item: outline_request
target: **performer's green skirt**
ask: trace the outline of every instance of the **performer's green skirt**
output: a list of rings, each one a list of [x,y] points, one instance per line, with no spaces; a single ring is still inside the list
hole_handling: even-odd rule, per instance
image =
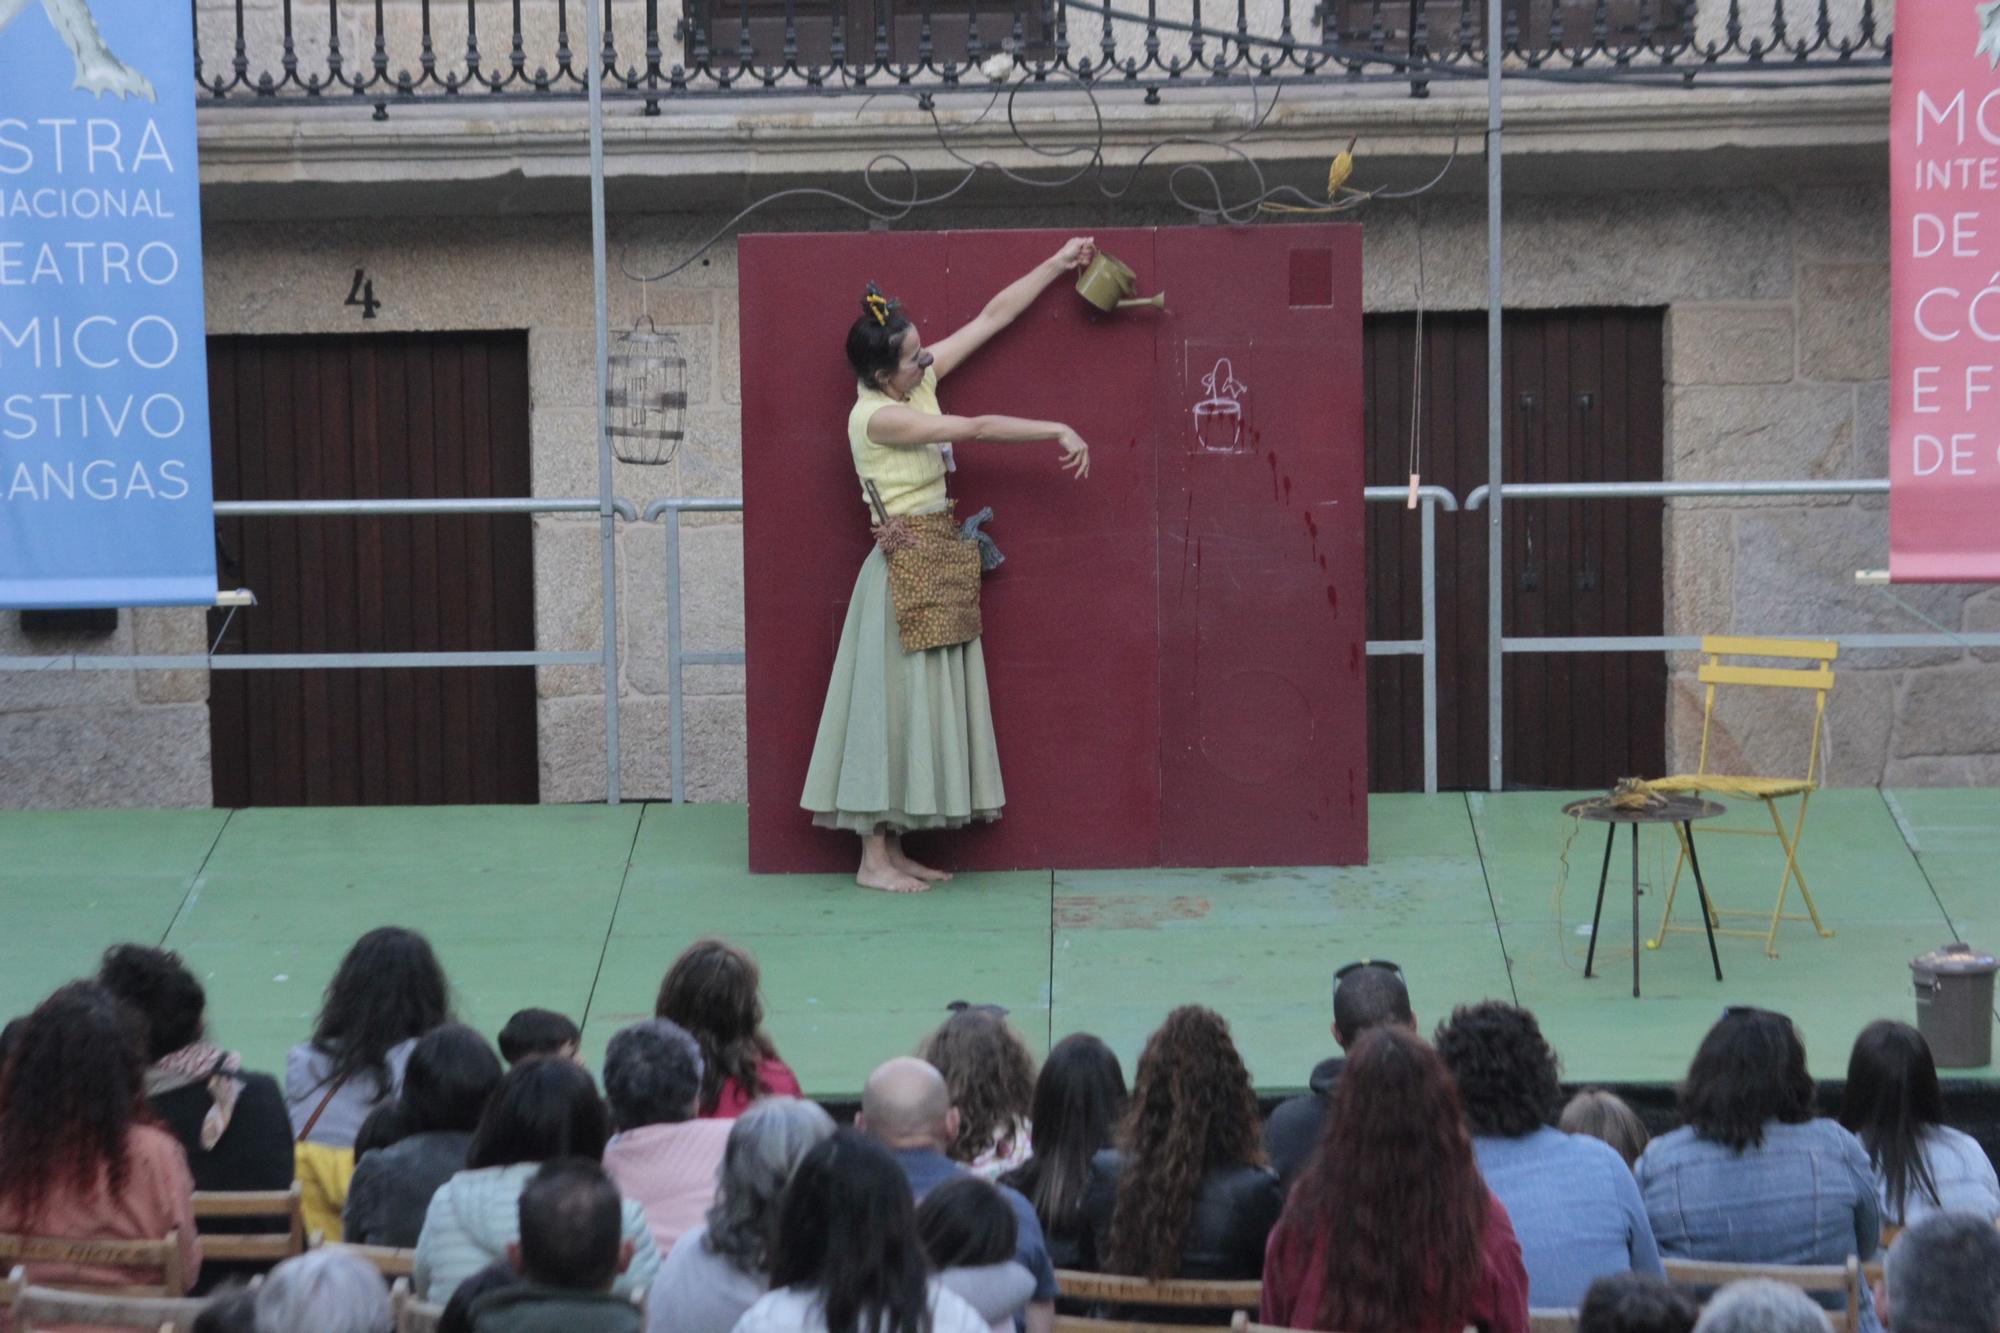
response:
[[[844,625],[801,802],[817,826],[869,833],[885,825],[891,833],[953,827],[999,817],[1004,797],[980,640],[907,654],[901,649],[885,559],[878,547],[870,552],[858,575]]]

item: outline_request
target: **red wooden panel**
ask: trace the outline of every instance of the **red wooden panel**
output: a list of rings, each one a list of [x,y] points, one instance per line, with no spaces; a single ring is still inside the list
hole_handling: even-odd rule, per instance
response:
[[[1168,292],[1174,317],[1160,322],[1155,422],[1160,476],[1161,864],[1352,864],[1366,862],[1366,714],[1360,229],[1351,225],[1241,229],[1163,229],[1158,233],[1157,280]],[[1240,385],[1240,418],[1197,432],[1196,405],[1216,399],[1230,374]],[[1309,281],[1315,271],[1332,275],[1325,285]]]
[[[1365,857],[1360,458],[1359,232],[1349,227],[1099,231],[1099,245],[1134,266],[1146,291],[1165,285],[1171,308],[1101,315],[1058,288],[942,387],[947,411],[1042,416],[1070,422],[1093,444],[1093,476],[1074,484],[1056,468],[1053,446],[965,446],[952,487],[964,513],[992,503],[995,533],[1010,560],[986,585],[984,642],[1009,801],[999,825],[941,837],[931,856],[962,868],[1346,862]],[[843,432],[854,386],[839,349],[864,281],[874,277],[905,302],[927,341],[953,330],[1001,286],[1062,244],[1063,232],[747,236],[739,249],[744,407],[751,868],[760,871],[837,870],[853,864],[853,836],[815,831],[797,804],[848,592],[869,540]],[[1248,336],[1269,385],[1254,424],[1273,445],[1227,459],[1201,453],[1188,430],[1190,362]],[[1292,250],[1330,251],[1331,305],[1314,257],[1293,268]],[[1202,576],[1183,597],[1198,543]]]
[[[1065,280],[942,385],[943,403],[954,413],[996,412],[1061,421],[1074,427],[1092,447],[1092,474],[1080,483],[1060,469],[1054,444],[964,446],[952,485],[962,515],[994,507],[993,533],[1009,559],[986,582],[982,594],[983,638],[1009,803],[998,823],[930,840],[943,859],[1026,867],[1153,865],[1159,838],[1158,680],[1153,588],[1156,579],[1157,463],[1147,438],[1155,391],[1156,311],[1102,314],[1067,290]],[[992,295],[1056,249],[1066,237],[1040,231],[949,233],[948,331],[973,318]],[[1096,240],[1151,281],[1155,232],[1137,229],[1099,231]],[[1065,363],[1079,368],[1076,374],[1049,373]]]

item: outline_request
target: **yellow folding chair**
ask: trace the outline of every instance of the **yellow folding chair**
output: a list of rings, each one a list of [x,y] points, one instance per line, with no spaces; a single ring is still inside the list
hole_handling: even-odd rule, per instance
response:
[[[1810,796],[1820,786],[1826,704],[1835,676],[1830,664],[1838,655],[1838,644],[1830,642],[1707,635],[1701,643],[1705,657],[1697,676],[1705,687],[1704,716],[1697,773],[1654,780],[1646,785],[1657,792],[1707,792],[1762,801],[1772,822],[1772,831],[1750,828],[1707,828],[1706,833],[1775,837],[1784,849],[1784,865],[1776,903],[1763,930],[1722,928],[1721,917],[1766,918],[1762,910],[1710,910],[1714,933],[1764,939],[1766,956],[1777,957],[1776,936],[1781,922],[1809,920],[1822,938],[1835,934],[1822,924],[1797,857]],[[1718,690],[1721,686],[1810,690],[1815,703],[1804,776],[1737,776],[1712,773],[1709,768]],[[1658,933],[1647,945],[1656,949],[1669,931],[1695,931],[1697,927],[1672,925],[1671,920],[1677,887],[1689,853],[1683,836]],[[1811,666],[1781,667],[1734,665],[1724,662],[1729,657],[1808,662]],[[1784,910],[1794,881],[1809,915],[1787,915]],[[1797,812],[1788,829],[1776,803],[1797,797]]]

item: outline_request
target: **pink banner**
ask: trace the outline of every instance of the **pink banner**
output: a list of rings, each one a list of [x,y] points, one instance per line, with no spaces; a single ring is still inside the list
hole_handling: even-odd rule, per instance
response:
[[[2000,7],[1967,0],[1929,0],[1898,7],[1895,39],[1891,119],[1892,328],[1890,441],[1891,577],[1896,582],[2000,582],[2000,68]]]

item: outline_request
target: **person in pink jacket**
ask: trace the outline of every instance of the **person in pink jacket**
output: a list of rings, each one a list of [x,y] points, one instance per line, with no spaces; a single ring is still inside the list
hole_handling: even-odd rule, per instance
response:
[[[152,1119],[144,1100],[145,1053],[137,1018],[95,982],[74,982],[51,994],[13,1033],[0,1073],[0,1231],[78,1240],[160,1240],[173,1233],[177,1241],[181,1285],[192,1286],[202,1259],[192,1205],[193,1182],[180,1141]],[[31,1262],[27,1265],[30,1281],[114,1285],[159,1282],[161,1273]]]

